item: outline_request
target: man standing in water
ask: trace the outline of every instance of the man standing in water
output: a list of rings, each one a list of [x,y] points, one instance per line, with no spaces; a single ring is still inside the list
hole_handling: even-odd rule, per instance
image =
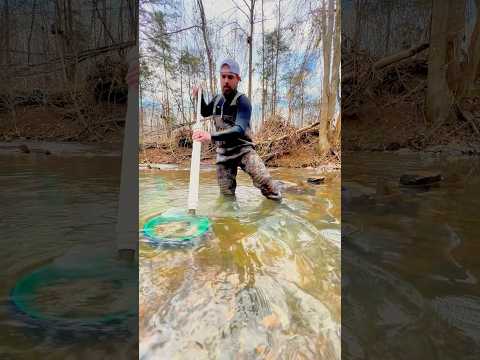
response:
[[[214,116],[216,132],[212,133],[201,130],[194,131],[193,140],[202,142],[215,141],[217,156],[216,160],[218,184],[222,195],[235,196],[237,171],[239,167],[251,177],[254,185],[259,188],[264,196],[270,199],[280,201],[281,195],[278,184],[273,180],[261,159],[254,149],[254,145],[251,136],[250,122],[251,116],[251,104],[246,95],[237,91],[238,84],[241,79],[238,63],[231,59],[225,59],[220,66],[220,73],[222,94],[214,97],[207,106],[202,95],[201,114],[204,117]],[[193,86],[193,96],[196,97],[198,93],[198,88]]]

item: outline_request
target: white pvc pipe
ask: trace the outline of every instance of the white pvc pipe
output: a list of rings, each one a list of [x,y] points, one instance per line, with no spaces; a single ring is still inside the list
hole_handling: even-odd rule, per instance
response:
[[[188,199],[188,208],[189,212],[195,214],[198,206],[199,180],[200,165],[201,147],[201,141],[194,141],[193,144],[190,171],[190,177]],[[196,121],[193,128],[195,130],[201,130],[201,102],[202,90],[199,86],[198,92],[197,107],[197,114]]]
[[[138,205],[138,143],[139,139],[138,130],[138,118],[139,92],[138,86],[135,87],[129,86],[128,93],[127,111],[125,125],[121,166],[121,176],[117,223],[116,230],[117,235],[116,240],[118,249],[126,249],[137,250],[138,244],[138,213],[139,209]],[[139,63],[138,48],[134,48],[129,51],[127,58],[130,67]]]

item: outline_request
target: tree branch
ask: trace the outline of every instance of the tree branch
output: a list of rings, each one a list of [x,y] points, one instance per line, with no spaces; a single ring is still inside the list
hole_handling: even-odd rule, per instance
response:
[[[257,146],[267,144],[268,144],[269,147],[272,143],[280,141],[292,136],[292,134],[287,134],[271,140],[267,140],[256,144]],[[294,135],[299,135],[312,129],[320,125],[320,121],[319,121],[312,124],[302,128],[295,131]]]
[[[119,43],[107,46],[82,51],[77,54],[79,55],[68,55],[64,57],[65,62],[74,62],[79,63],[89,59],[112,51],[116,51],[137,45],[135,41],[128,41],[130,42]],[[44,73],[45,71],[38,70],[37,72],[31,70],[39,68],[43,66],[48,67],[47,72],[54,71],[53,67],[62,63],[62,57],[56,58],[44,63],[25,65],[7,66],[9,65],[0,66],[0,69],[4,69],[8,68],[10,74],[12,72],[14,77],[37,75],[39,73]]]
[[[235,5],[236,8],[244,14],[247,18],[247,19],[251,19],[250,18],[249,14],[244,11],[235,1],[236,0],[232,0],[232,1]]]
[[[104,28],[105,33],[106,32],[108,36],[111,40],[113,44],[115,43],[115,39],[114,39],[112,34],[110,32],[105,22],[105,20],[101,15],[99,11],[97,1],[95,1],[95,9],[99,19],[101,22]]]
[[[388,66],[406,59],[415,55],[423,51],[429,47],[429,43],[423,43],[423,44],[416,46],[406,50],[401,51],[395,54],[387,56],[377,61],[372,65],[372,70],[376,71],[380,70]],[[349,81],[354,77],[354,73],[350,72],[342,76],[342,82]]]
[[[246,1],[247,0],[242,0],[242,1],[246,6],[249,11],[251,11],[251,9],[249,5]]]
[[[397,53],[393,55],[385,57],[374,63],[373,68],[376,72],[377,71],[387,66],[405,59],[413,56],[429,47],[429,43],[424,43],[420,45]]]
[[[163,33],[164,36],[168,36],[178,33],[188,30],[189,30],[193,28],[200,28],[198,29],[202,28],[198,25],[194,25],[192,26],[178,30],[172,31],[173,32]]]

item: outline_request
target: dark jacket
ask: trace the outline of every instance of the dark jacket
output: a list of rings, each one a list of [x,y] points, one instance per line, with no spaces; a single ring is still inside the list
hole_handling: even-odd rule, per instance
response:
[[[251,105],[247,96],[235,90],[226,96],[218,95],[213,98],[207,106],[202,95],[201,113],[203,117],[214,116],[216,132],[211,134],[212,140],[215,141],[217,148],[217,163],[236,158],[249,151],[253,148],[253,143],[251,135],[250,121],[251,117]]]

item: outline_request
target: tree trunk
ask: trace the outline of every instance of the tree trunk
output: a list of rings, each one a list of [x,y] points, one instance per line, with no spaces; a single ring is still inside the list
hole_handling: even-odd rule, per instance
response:
[[[11,63],[10,44],[10,13],[9,0],[5,0],[4,9],[4,32],[5,40],[4,38],[5,44],[5,64],[8,65]]]
[[[124,38],[124,32],[123,13],[123,4],[124,0],[120,0],[119,20],[119,25],[118,23],[119,28],[118,33],[119,31],[118,37],[120,42],[122,43]]]
[[[448,18],[449,10],[449,1],[445,0],[433,0],[429,56],[428,59],[428,69],[426,107],[426,116],[431,125],[436,122],[443,122],[447,117],[452,104],[452,98],[448,86],[446,77],[447,51]]]
[[[330,89],[331,80],[330,82],[331,64],[332,60],[331,57],[332,47],[333,21],[334,15],[333,10],[334,0],[324,0],[323,5],[323,10],[321,16],[322,21],[321,21],[323,62],[323,82],[322,80],[323,87],[321,103],[319,138],[319,152],[322,156],[327,154],[331,148],[328,137],[328,133],[331,117],[331,112],[329,106],[331,102],[330,97],[331,96]],[[328,18],[326,14],[325,1],[328,1]]]
[[[334,53],[333,52],[332,69],[333,71],[330,85],[329,108],[329,121],[333,120],[336,108],[338,89],[339,89],[340,79],[341,53],[341,23],[340,0],[330,0],[336,2],[336,6],[335,15],[331,17],[331,21],[335,20],[335,32],[332,36],[333,40],[333,44],[332,46]],[[330,125],[328,130],[332,132],[329,137],[331,142],[334,142],[335,138],[335,130]]]
[[[211,49],[209,42],[209,39],[206,18],[202,0],[197,0],[200,12],[201,20],[201,26],[204,43],[207,55],[209,70],[209,84],[212,97],[215,93],[216,86],[215,69],[213,57]]]
[[[305,88],[304,90],[305,81],[304,77],[302,77],[301,94],[301,105],[300,103],[301,108],[300,121],[299,127],[303,127],[304,125],[304,119],[305,101]]]
[[[249,67],[248,74],[249,78],[248,85],[248,96],[251,101],[252,83],[253,65],[252,63],[253,59],[252,55],[253,47],[253,43],[254,21],[254,12],[255,0],[251,0],[250,4],[250,23],[249,54]]]
[[[276,38],[277,42],[276,47],[275,64],[275,68],[273,85],[272,98],[272,114],[274,115],[276,114],[277,92],[277,87],[278,65],[279,58],[280,36],[280,23],[281,17],[280,19],[281,11],[281,0],[279,0],[278,7],[278,13],[277,34]]]
[[[107,22],[107,7],[106,0],[103,0],[103,7],[102,11],[104,27],[104,46],[108,45]]]
[[[269,51],[269,56],[271,60],[269,66],[270,64],[270,77],[266,79],[267,83],[267,89],[270,88],[270,95],[269,93],[270,101],[270,105],[269,107],[270,111],[270,115],[272,115],[274,110],[273,109],[274,100],[273,102],[274,85],[273,76],[275,68],[275,64],[273,60],[274,58],[274,51],[273,40],[272,42],[272,46],[268,49]]]
[[[386,36],[384,53],[386,56],[389,52],[390,45],[391,29],[391,19],[392,15],[393,7],[392,1],[388,1],[388,7],[387,11],[388,11],[387,15],[386,32]]]
[[[288,113],[287,122],[290,123],[291,123],[292,119],[292,115],[293,109],[292,111],[293,105],[293,85],[294,79],[293,81],[294,74],[290,75],[288,88],[287,92],[288,106]]]
[[[27,64],[30,64],[31,56],[31,44],[33,32],[33,30],[35,22],[36,4],[36,0],[33,0],[32,8],[31,21],[28,39],[27,42]]]
[[[337,116],[336,123],[336,127],[335,127],[333,139],[332,139],[336,147],[341,149],[341,112],[339,112]]]
[[[182,116],[182,122],[186,122],[186,119],[184,109],[184,104],[183,85],[183,69],[181,66],[180,71],[180,108]]]
[[[264,20],[264,0],[262,0],[262,53],[262,127],[265,119],[266,94],[266,90],[265,73],[265,41]]]
[[[170,115],[169,90],[168,85],[166,58],[165,53],[165,49],[161,49],[163,50],[163,54],[164,80],[166,101],[165,101],[164,105],[165,113],[164,111],[165,117],[165,126],[167,130],[167,135],[170,139],[171,132]]]
[[[476,20],[474,28],[472,33],[468,50],[468,63],[466,64],[462,87],[461,91],[461,95],[465,95],[468,90],[471,89],[478,74],[479,67],[480,63],[480,0],[475,0],[476,14]]]
[[[451,94],[457,94],[462,82],[462,64],[463,60],[462,44],[465,34],[465,20],[466,0],[449,0],[448,34],[447,61],[448,66],[447,73],[447,80]]]
[[[361,33],[361,10],[365,5],[363,0],[354,0],[355,25],[353,33],[352,46],[354,53],[357,49],[359,45],[360,40],[359,37]]]

